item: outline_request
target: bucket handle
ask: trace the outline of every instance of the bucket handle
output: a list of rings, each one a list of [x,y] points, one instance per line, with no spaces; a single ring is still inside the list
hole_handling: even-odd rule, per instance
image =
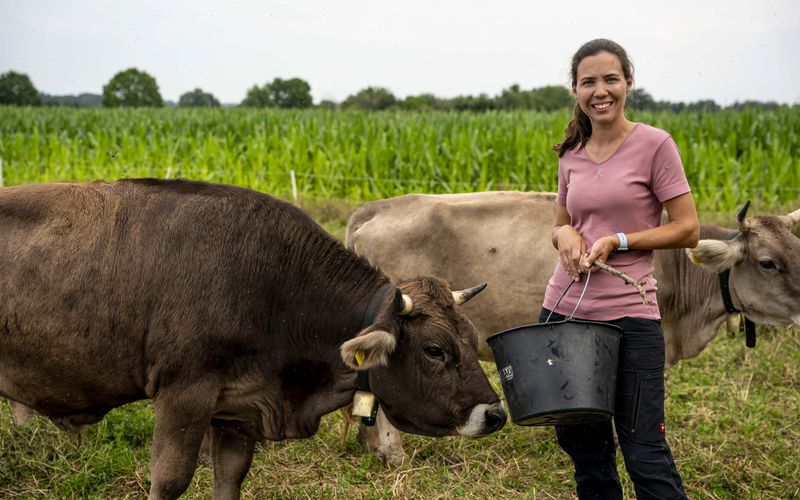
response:
[[[572,320],[584,296],[589,283],[590,278],[591,274],[591,270],[589,270],[586,275],[585,283],[583,289],[574,309],[570,315],[565,320]],[[556,303],[544,323],[548,323],[554,311],[565,295],[574,282],[572,279],[564,290],[558,299]]]

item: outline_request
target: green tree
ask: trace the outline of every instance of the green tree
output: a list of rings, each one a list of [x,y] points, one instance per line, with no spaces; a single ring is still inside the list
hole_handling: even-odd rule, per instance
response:
[[[293,78],[286,80],[275,78],[268,86],[269,90],[270,100],[274,105],[280,108],[306,108],[311,107],[312,103],[311,88],[307,82],[299,78]]]
[[[445,111],[449,109],[449,104],[446,100],[440,99],[429,93],[412,96],[408,96],[398,103],[401,109],[415,111],[429,111],[436,110]]]
[[[205,92],[199,88],[197,88],[192,91],[182,94],[179,99],[178,107],[219,107],[220,103],[212,94]]]
[[[532,109],[539,111],[554,111],[560,109],[573,107],[574,103],[574,99],[571,93],[566,87],[557,85],[550,85],[533,89],[530,93],[530,97],[529,101]]]
[[[530,109],[529,97],[529,93],[522,90],[518,84],[513,84],[508,89],[504,89],[499,96],[495,98],[497,108],[509,110],[518,109]]]
[[[298,78],[294,78],[286,80],[279,78],[275,78],[272,82],[261,86],[255,85],[249,89],[245,98],[239,106],[246,107],[263,108],[267,107],[290,108],[307,108],[312,106],[311,86],[303,80]]]
[[[24,106],[36,106],[41,105],[41,98],[38,92],[27,75],[13,71],[9,71],[0,75],[0,105],[6,104]]]
[[[464,111],[483,112],[497,109],[498,101],[490,97],[486,93],[482,93],[477,96],[459,96],[452,99],[451,104],[452,108],[457,111]]]
[[[254,85],[248,90],[245,98],[240,104],[241,107],[261,108],[270,107],[274,104],[271,102],[269,86],[270,85],[266,84],[260,88],[258,85]]]
[[[78,95],[50,95],[42,93],[41,95],[42,105],[47,106],[59,106],[82,107],[93,107],[98,108],[102,106],[102,96],[98,94],[82,93]]]
[[[713,112],[717,112],[721,110],[721,108],[714,100],[708,99],[706,100],[701,100],[690,103],[686,105],[686,109],[690,111]]]
[[[748,100],[741,102],[737,101],[728,107],[734,110],[741,111],[748,109],[751,109],[763,111],[773,111],[781,108],[783,106],[775,101],[767,101],[763,102],[761,101]]]
[[[103,88],[103,107],[163,107],[164,103],[155,79],[148,74],[135,68],[130,68],[115,75]]]
[[[659,101],[659,105],[661,109],[667,110],[676,113],[680,113],[687,110],[687,104],[683,102],[679,102]]]
[[[643,88],[634,88],[626,101],[626,107],[638,110],[655,110],[658,106],[653,97]]]
[[[537,88],[528,91],[522,90],[517,83],[504,90],[495,100],[495,107],[498,109],[527,109],[541,111],[551,111],[571,107],[574,103],[574,99],[566,87],[554,85]]]
[[[335,101],[328,99],[324,99],[319,102],[318,107],[322,109],[326,109],[333,110],[337,109],[338,105]]]
[[[368,87],[355,94],[347,97],[340,105],[344,108],[357,108],[371,110],[384,110],[393,106],[397,103],[397,99],[388,89],[381,87]]]

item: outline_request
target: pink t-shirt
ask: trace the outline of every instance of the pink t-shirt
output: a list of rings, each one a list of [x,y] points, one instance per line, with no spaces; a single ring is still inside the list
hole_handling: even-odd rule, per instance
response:
[[[667,132],[639,122],[614,153],[603,162],[594,162],[584,149],[575,149],[564,154],[559,161],[559,183],[557,202],[565,206],[571,218],[571,224],[587,242],[587,251],[597,239],[620,232],[629,233],[641,231],[661,224],[663,202],[690,191],[676,144]],[[613,252],[607,260],[607,264],[644,283],[649,302],[645,306],[637,290],[604,270],[592,273],[586,293],[574,317],[596,320],[609,320],[625,317],[661,319],[655,295],[656,281],[653,277],[653,251],[632,250],[625,252]],[[572,280],[559,262],[548,284],[543,305],[552,311],[559,296]],[[579,282],[574,283],[555,310],[558,314],[569,315],[574,309],[586,279],[585,273]]]

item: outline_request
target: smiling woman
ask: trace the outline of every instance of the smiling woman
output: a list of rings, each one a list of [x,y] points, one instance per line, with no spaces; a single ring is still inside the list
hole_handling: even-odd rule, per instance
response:
[[[687,498],[665,437],[664,384],[665,347],[653,273],[653,249],[695,247],[700,232],[695,207],[676,145],[668,132],[625,118],[625,99],[633,84],[633,67],[625,50],[613,41],[598,38],[583,45],[571,59],[572,90],[576,100],[574,115],[565,132],[565,139],[554,147],[559,156],[558,188],[555,223],[551,238],[560,258],[547,286],[540,321],[553,315],[558,322],[581,304],[580,319],[610,323],[622,328],[613,425],[638,498]],[[560,447],[572,458],[579,498],[623,498],[615,461],[615,442],[611,420],[597,423],[555,426]],[[557,298],[598,263],[607,263],[624,273],[641,279],[649,297],[643,305],[637,293],[609,274],[599,273],[584,297],[578,290]],[[669,221],[662,225],[662,209],[666,209]]]
[[[605,128],[619,121],[625,121],[624,110],[626,97],[633,84],[633,65],[623,47],[609,40],[599,39],[584,44],[574,55],[571,66],[572,84],[572,91],[576,99],[573,116],[565,132],[565,140],[553,147],[561,155],[577,146],[585,148],[593,132],[593,125]],[[596,145],[601,141],[594,141]]]
[[[633,84],[633,76],[629,63],[624,70],[619,58],[614,54],[603,51],[583,59],[578,66],[579,81],[572,87],[576,98],[576,104],[592,123],[597,138],[606,131],[611,131],[607,141],[588,141],[584,146],[588,154],[597,162],[605,161],[626,138],[636,124],[626,121],[623,113],[627,95]],[[622,134],[614,134],[614,124],[624,120]]]

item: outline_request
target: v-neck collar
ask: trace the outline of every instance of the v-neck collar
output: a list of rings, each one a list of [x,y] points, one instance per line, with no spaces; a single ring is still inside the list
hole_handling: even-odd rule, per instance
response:
[[[615,156],[623,147],[634,134],[641,124],[641,122],[636,122],[633,128],[630,132],[617,147],[608,157],[601,161],[596,161],[588,152],[585,147],[579,149],[576,153],[580,154],[595,165],[601,165],[605,163]]]

